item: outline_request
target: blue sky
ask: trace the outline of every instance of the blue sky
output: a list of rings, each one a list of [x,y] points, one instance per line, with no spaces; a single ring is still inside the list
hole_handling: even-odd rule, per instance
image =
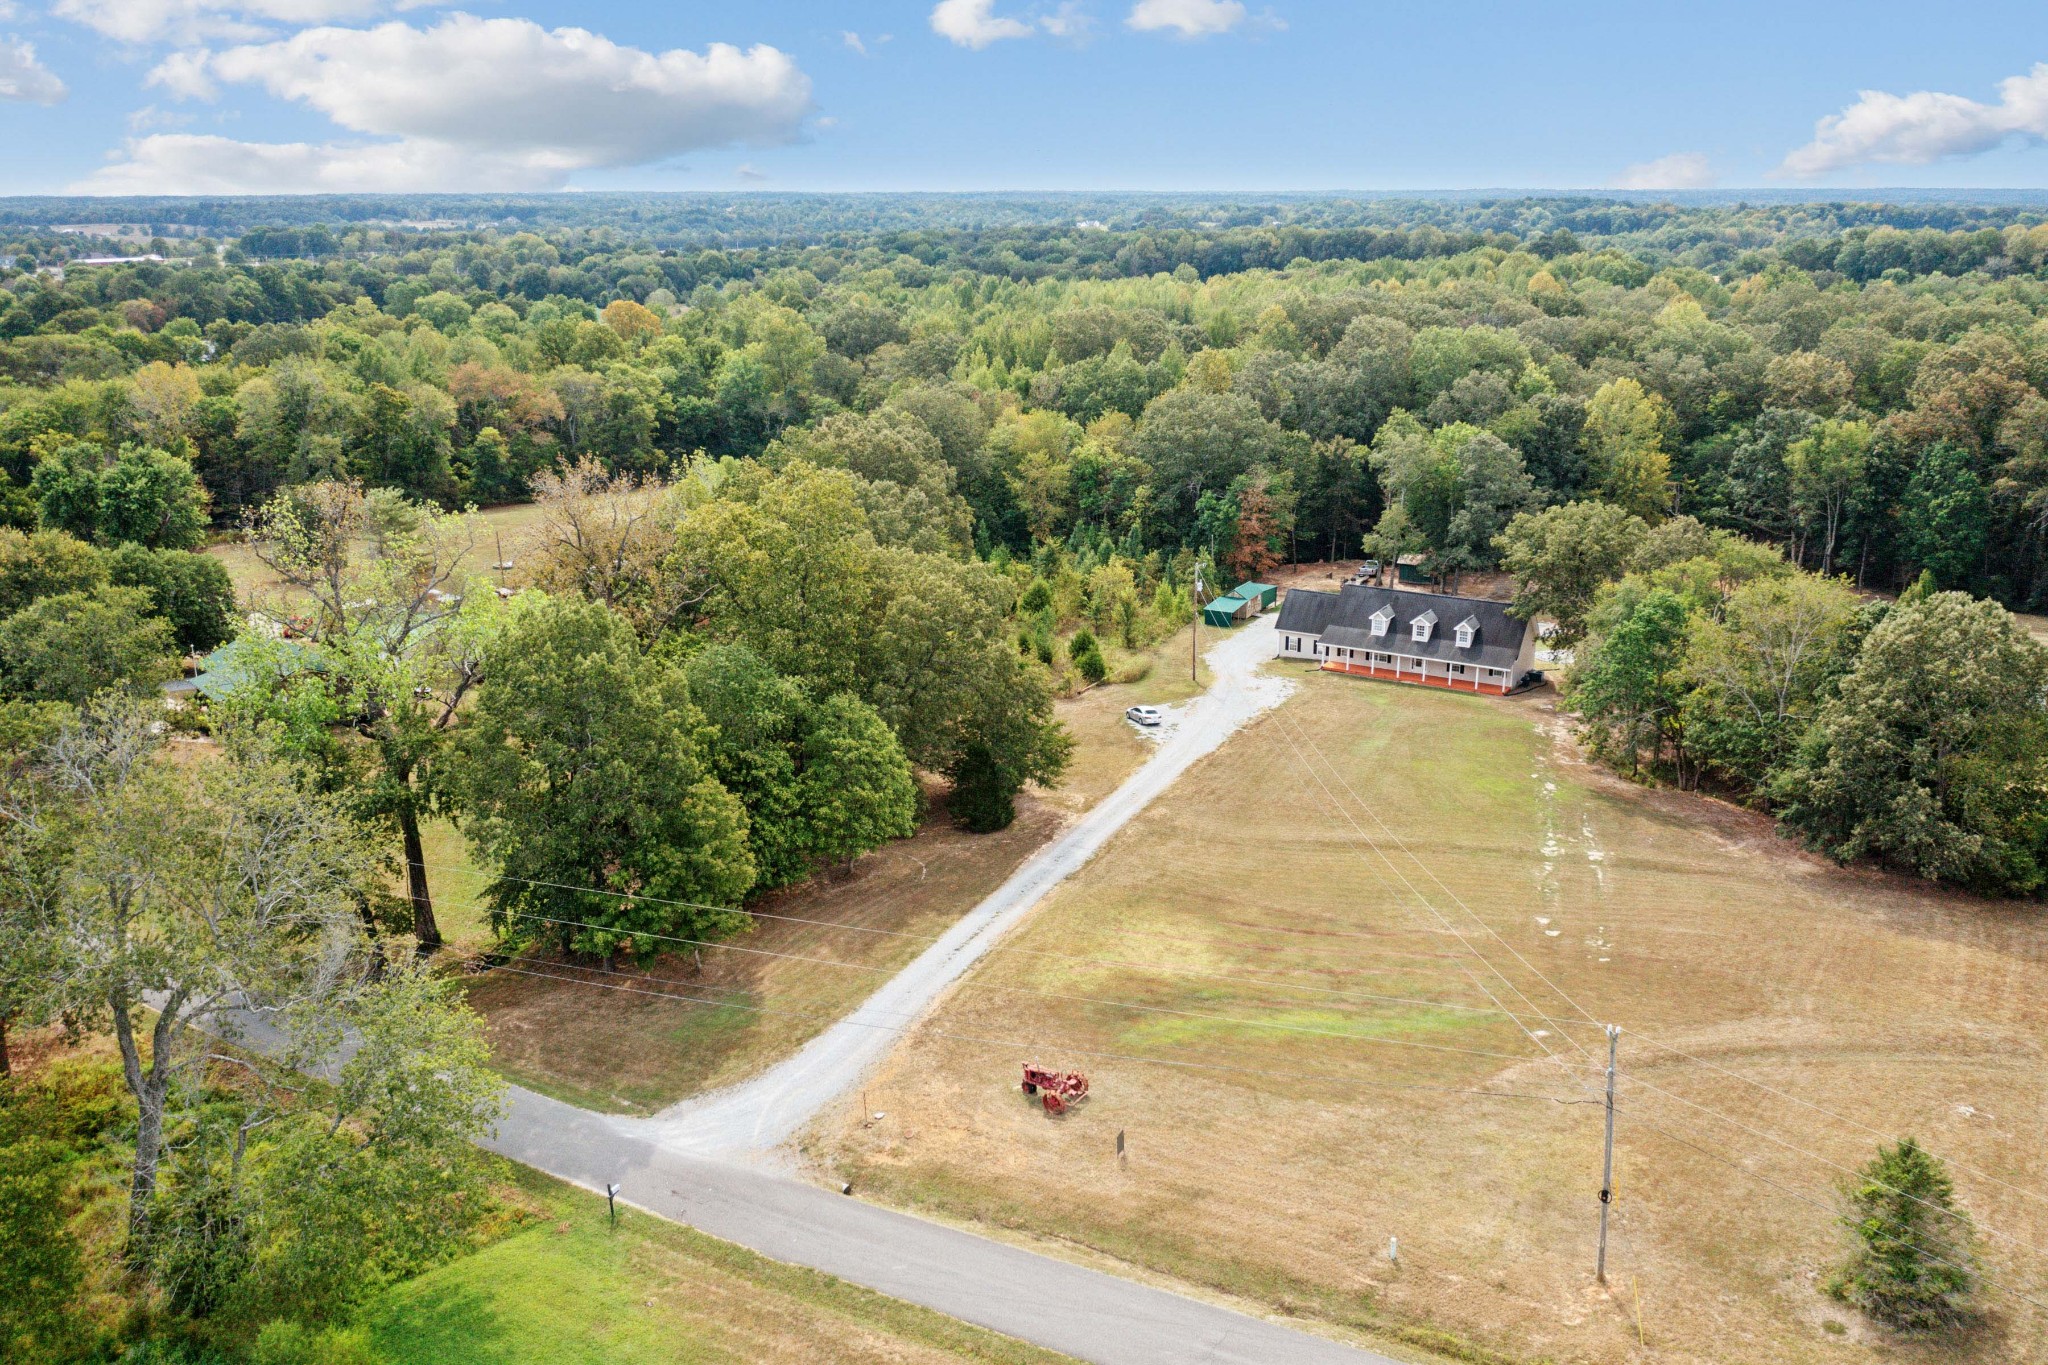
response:
[[[1813,186],[2048,187],[2048,6],[1988,0],[1948,9],[1898,3],[1819,5],[1731,0],[1717,7],[1336,0],[771,0],[716,4],[671,0],[476,0],[467,10],[414,0],[0,0],[0,192],[222,192],[461,189],[1350,189]]]

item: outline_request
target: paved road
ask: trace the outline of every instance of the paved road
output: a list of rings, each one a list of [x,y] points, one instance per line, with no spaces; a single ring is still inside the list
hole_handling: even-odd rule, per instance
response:
[[[1111,837],[1200,758],[1216,749],[1238,728],[1288,695],[1293,684],[1256,671],[1275,654],[1273,617],[1269,614],[1224,634],[1205,656],[1215,680],[1207,691],[1185,707],[1175,708],[1157,753],[1110,795],[1027,860],[1009,879],[853,1012],[779,1064],[748,1082],[679,1104],[647,1120],[626,1124],[623,1131],[669,1149],[746,1160],[775,1162],[784,1144],[821,1111],[847,1094],[954,982],[1034,909],[1057,884],[1087,863]]]
[[[490,1147],[503,1155],[596,1192],[618,1182],[625,1202],[791,1263],[810,1266],[872,1289],[1100,1365],[1396,1365],[1389,1358],[830,1192],[777,1171],[780,1149],[815,1115],[847,1093],[962,974],[1171,783],[1247,721],[1284,698],[1292,684],[1256,673],[1274,651],[1270,616],[1226,634],[1206,655],[1216,681],[1205,694],[1174,714],[1157,753],[1118,789],[1024,863],[1013,876],[847,1018],[762,1076],[642,1120],[596,1114],[514,1087]],[[266,1024],[251,1019],[247,1039],[259,1047],[281,1042]]]
[[[813,1267],[886,1294],[1101,1365],[1396,1365],[1389,1358],[873,1205],[760,1169],[677,1152],[625,1133],[620,1123],[517,1088],[509,1096],[509,1112],[490,1146],[506,1156],[601,1193],[607,1181],[622,1185],[622,1201],[785,1261]]]

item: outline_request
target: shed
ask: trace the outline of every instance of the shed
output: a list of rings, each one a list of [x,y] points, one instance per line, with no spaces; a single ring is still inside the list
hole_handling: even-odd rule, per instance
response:
[[[1401,555],[1396,562],[1398,583],[1425,585],[1433,584],[1436,580],[1426,570],[1426,557],[1419,554]]]
[[[1234,592],[1219,597],[1206,604],[1202,611],[1203,624],[1219,628],[1229,628],[1251,611],[1253,604],[1237,596]]]
[[[165,696],[184,697],[197,693],[214,700],[224,699],[251,684],[278,683],[306,670],[319,671],[323,666],[316,652],[295,641],[242,637],[223,645],[201,659],[197,676],[177,679],[162,685]]]
[[[1255,582],[1245,582],[1234,589],[1231,594],[1253,605],[1253,614],[1258,614],[1273,606],[1277,599],[1277,588],[1273,585]]]

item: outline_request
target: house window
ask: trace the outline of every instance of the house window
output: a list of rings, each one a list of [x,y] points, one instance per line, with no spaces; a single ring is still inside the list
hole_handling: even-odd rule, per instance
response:
[[[1457,644],[1459,648],[1471,648],[1475,633],[1470,626],[1460,626],[1457,630]]]
[[[1390,609],[1384,608],[1370,617],[1370,624],[1371,634],[1375,637],[1384,637],[1387,633],[1393,618],[1393,613]]]
[[[1429,639],[1430,629],[1429,625],[1425,622],[1418,620],[1412,625],[1412,639],[1417,642],[1425,642]]]
[[[1449,665],[1452,673],[1462,675],[1467,672],[1467,667],[1462,664]]]

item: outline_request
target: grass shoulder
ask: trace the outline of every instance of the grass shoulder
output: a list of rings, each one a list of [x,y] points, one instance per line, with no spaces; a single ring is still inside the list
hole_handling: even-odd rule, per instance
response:
[[[506,1365],[543,1359],[557,1365],[636,1365],[826,1359],[850,1362],[988,1362],[998,1365],[1059,1365],[1061,1356],[814,1271],[774,1261],[698,1231],[625,1208],[613,1228],[602,1198],[523,1169],[517,1177],[538,1211],[531,1222],[494,1243],[393,1289],[366,1304],[356,1319],[380,1354],[394,1365]]]

